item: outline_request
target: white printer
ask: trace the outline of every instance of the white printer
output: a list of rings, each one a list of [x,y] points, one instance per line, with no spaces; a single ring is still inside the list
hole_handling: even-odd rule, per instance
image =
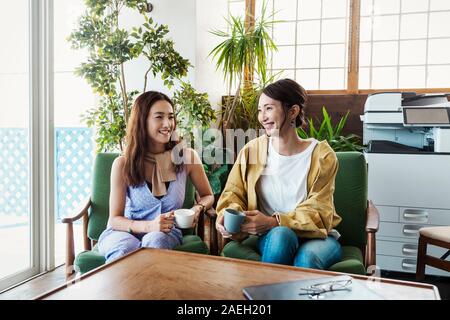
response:
[[[409,92],[383,92],[369,95],[365,103],[363,119],[363,140],[367,147],[365,154],[368,165],[368,196],[379,210],[380,216],[380,226],[377,236],[377,266],[384,270],[415,272],[417,255],[419,229],[424,226],[450,225],[450,104],[447,99],[447,94],[420,95]],[[450,273],[427,266],[426,273],[450,277]],[[431,246],[428,250],[437,257],[445,253],[446,249]]]
[[[384,92],[369,95],[365,104],[363,120],[364,121],[363,130],[364,144],[367,144],[370,150],[376,151],[409,152],[419,151],[438,152],[450,152],[450,105],[446,94],[432,95],[418,95],[413,93]]]

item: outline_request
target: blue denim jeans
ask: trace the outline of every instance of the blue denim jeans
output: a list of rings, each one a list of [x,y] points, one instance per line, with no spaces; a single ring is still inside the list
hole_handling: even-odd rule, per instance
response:
[[[267,233],[259,237],[258,244],[258,248],[262,257],[261,261],[264,262],[298,266],[299,267],[318,269],[326,269],[341,260],[341,247],[338,241],[334,238],[330,236],[325,239],[299,239],[294,231],[289,228],[283,226],[279,226],[272,229]]]

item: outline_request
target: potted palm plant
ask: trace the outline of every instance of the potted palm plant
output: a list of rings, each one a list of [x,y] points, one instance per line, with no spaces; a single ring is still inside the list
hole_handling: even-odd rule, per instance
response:
[[[245,129],[258,127],[256,107],[259,90],[274,79],[268,75],[267,70],[270,53],[277,49],[271,37],[271,29],[273,24],[277,22],[273,20],[273,15],[266,15],[266,3],[263,3],[261,15],[255,20],[251,13],[246,12],[247,18],[255,22],[249,23],[240,17],[231,16],[226,20],[229,31],[212,30],[212,34],[224,39],[209,53],[216,62],[216,68],[222,70],[227,84],[228,95],[223,99],[222,124],[223,128],[240,128]],[[231,92],[232,88],[237,88],[233,96]]]

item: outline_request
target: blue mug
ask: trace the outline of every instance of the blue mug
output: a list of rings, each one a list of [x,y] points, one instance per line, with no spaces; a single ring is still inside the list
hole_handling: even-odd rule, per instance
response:
[[[224,215],[224,226],[227,232],[232,233],[236,233],[240,231],[241,224],[242,224],[244,220],[246,215],[242,212],[232,209],[226,209]]]

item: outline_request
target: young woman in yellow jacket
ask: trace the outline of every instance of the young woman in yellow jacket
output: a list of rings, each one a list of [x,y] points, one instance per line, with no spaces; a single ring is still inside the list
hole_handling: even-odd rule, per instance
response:
[[[263,262],[284,264],[310,268],[324,269],[341,260],[341,248],[338,240],[339,234],[334,228],[342,220],[335,211],[333,202],[334,182],[338,167],[336,155],[326,141],[318,141],[314,139],[302,139],[297,135],[296,128],[304,123],[303,111],[307,97],[306,90],[294,81],[289,79],[282,79],[265,87],[260,97],[258,107],[258,118],[265,130],[266,134],[249,142],[239,153],[217,205],[218,217],[216,227],[223,237],[239,241],[247,238],[249,234],[258,235],[258,248]],[[224,212],[228,207],[245,213],[246,217],[239,233],[231,234],[224,229]]]

